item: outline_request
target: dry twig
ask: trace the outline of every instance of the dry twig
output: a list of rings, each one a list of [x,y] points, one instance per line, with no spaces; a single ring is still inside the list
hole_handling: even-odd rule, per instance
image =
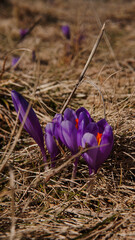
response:
[[[99,44],[104,32],[105,28],[105,23],[104,23],[99,34],[97,39],[90,54],[88,59],[80,76],[78,81],[75,86],[73,90],[66,101],[62,109],[61,108],[61,113],[63,113],[63,111],[64,111],[66,107],[69,103],[73,95],[82,81],[84,77],[85,72],[86,72],[89,65],[92,60],[93,57]]]

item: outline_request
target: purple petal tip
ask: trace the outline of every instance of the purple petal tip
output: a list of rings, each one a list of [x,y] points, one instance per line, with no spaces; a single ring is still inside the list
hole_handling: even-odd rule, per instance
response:
[[[70,39],[71,35],[70,37],[71,33],[70,35],[70,29],[68,25],[63,25],[61,28],[62,31],[64,35],[67,39]]]

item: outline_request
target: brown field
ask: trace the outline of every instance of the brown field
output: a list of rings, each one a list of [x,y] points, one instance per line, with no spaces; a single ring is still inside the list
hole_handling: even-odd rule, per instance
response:
[[[135,1],[129,0],[92,0],[47,0],[25,0],[21,1],[13,0],[2,0],[0,4],[0,159],[0,239],[21,240],[41,239],[54,240],[80,239],[85,240],[94,239],[135,240],[135,141],[134,137],[135,113],[134,109],[135,103]],[[61,155],[53,174],[51,169],[45,172],[41,153],[38,146],[25,130],[20,129],[20,123],[17,119],[17,115],[14,109],[11,97],[11,90],[15,90],[21,93],[28,101],[32,100],[32,105],[38,117],[43,128],[53,118],[54,114],[60,112],[64,103],[75,86],[98,36],[103,22],[106,22],[105,32],[85,74],[83,81],[76,90],[68,105],[75,110],[82,106],[88,110],[96,122],[104,117],[104,110],[101,97],[98,91],[90,83],[94,83],[100,90],[104,97],[107,121],[112,126],[114,134],[114,144],[113,149],[109,157],[94,177],[89,177],[88,167],[84,160],[80,159],[76,178],[72,187],[71,183],[72,161],[66,163],[70,158],[70,154],[67,150]],[[65,24],[69,24],[71,32],[71,39],[67,40],[62,34],[61,27]],[[19,31],[23,29],[32,29],[21,42]],[[16,68],[11,66],[12,56],[20,56],[19,63]],[[36,60],[32,60],[32,51],[36,52]],[[46,174],[51,174],[50,178],[46,181]],[[47,152],[48,163],[50,164],[50,157]],[[81,43],[77,40],[83,35]],[[91,190],[88,186],[89,181],[91,185]]]

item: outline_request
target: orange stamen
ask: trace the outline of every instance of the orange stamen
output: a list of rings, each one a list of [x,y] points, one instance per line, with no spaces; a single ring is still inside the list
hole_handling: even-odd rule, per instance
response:
[[[99,146],[100,144],[102,135],[103,134],[98,132],[96,137],[98,144]]]
[[[78,118],[75,119],[76,125],[75,126],[78,130],[78,120],[79,122]]]

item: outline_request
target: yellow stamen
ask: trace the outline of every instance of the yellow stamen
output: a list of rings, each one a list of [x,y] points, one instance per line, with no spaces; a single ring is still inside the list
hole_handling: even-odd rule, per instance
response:
[[[99,146],[100,144],[102,135],[103,134],[98,132],[96,137],[98,144]]]
[[[79,122],[78,118],[75,119],[76,125],[75,126],[78,130],[78,120]]]

